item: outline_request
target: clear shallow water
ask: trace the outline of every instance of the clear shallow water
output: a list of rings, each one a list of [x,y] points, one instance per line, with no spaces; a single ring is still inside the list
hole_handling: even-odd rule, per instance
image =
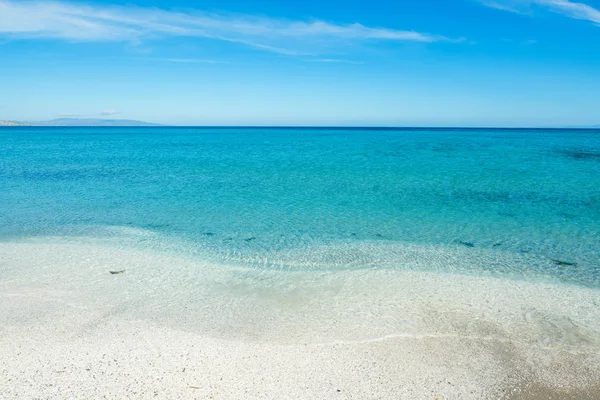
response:
[[[0,128],[0,236],[5,240],[34,236],[86,236],[116,238],[122,243],[189,253],[221,264],[238,264],[268,269],[305,270],[404,268],[540,279],[553,279],[600,288],[600,130],[431,130],[113,128]]]

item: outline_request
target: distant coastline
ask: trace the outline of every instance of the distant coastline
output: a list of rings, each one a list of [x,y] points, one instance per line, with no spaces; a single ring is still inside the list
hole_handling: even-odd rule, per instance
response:
[[[80,118],[60,118],[47,121],[26,122],[16,121],[0,120],[0,126],[41,126],[50,127],[54,126],[63,127],[69,126],[80,127],[111,127],[134,126],[138,127],[161,126],[157,124],[141,121],[125,119],[102,119]]]
[[[354,130],[467,130],[579,130],[600,129],[600,125],[578,126],[518,127],[502,127],[488,126],[480,127],[470,126],[466,127],[456,126],[364,126],[357,125],[355,126],[313,125],[308,125],[304,126],[300,125],[243,125],[166,125],[136,120],[124,119],[66,118],[60,118],[46,121],[28,121],[0,120],[0,127],[160,127],[183,128],[211,129],[215,128],[222,129],[309,129]]]

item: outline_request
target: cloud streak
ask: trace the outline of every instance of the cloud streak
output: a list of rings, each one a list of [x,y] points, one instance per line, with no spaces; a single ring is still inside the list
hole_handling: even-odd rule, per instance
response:
[[[360,61],[348,60],[342,59],[322,58],[319,58],[315,59],[309,59],[303,60],[307,62],[318,63],[329,63],[336,64],[334,63],[341,64],[364,64],[364,62]]]
[[[41,38],[85,42],[135,42],[172,37],[195,37],[237,43],[267,51],[291,55],[311,54],[310,48],[325,48],[345,42],[383,41],[394,42],[421,42],[426,43],[450,40],[445,37],[412,31],[367,26],[357,23],[345,25],[316,20],[310,21],[299,21],[241,15],[216,14],[198,11],[178,12],[151,8],[86,4],[55,1],[16,1],[0,0],[0,36],[16,38]]]
[[[600,10],[597,9],[587,4],[568,0],[479,0],[483,5],[494,8],[506,11],[523,14],[530,14],[533,7],[542,7],[552,12],[560,14],[575,19],[588,21],[600,25]]]
[[[116,110],[112,109],[108,109],[98,113],[88,114],[65,113],[62,113],[58,114],[59,117],[64,118],[71,118],[102,117],[113,116],[119,114],[120,114],[120,112]]]
[[[141,60],[152,61],[163,62],[183,64],[228,64],[231,62],[226,61],[222,61],[209,59],[205,59],[183,58],[138,58]]]

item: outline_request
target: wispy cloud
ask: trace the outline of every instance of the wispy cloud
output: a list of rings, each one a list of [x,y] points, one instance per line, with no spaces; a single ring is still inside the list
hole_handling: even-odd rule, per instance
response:
[[[102,117],[113,116],[119,114],[120,114],[120,112],[116,110],[112,109],[108,109],[97,113],[86,114],[68,113],[62,113],[58,114],[59,117],[66,118],[81,118]]]
[[[65,118],[79,118],[88,117],[90,116],[86,114],[68,113],[60,113],[59,112],[58,117]]]
[[[505,1],[501,0],[497,1],[493,0],[479,0],[480,3],[488,7],[500,10],[524,15],[530,13],[524,9],[521,3],[520,8],[516,1],[509,1],[511,0]]]
[[[173,63],[190,64],[229,64],[229,61],[223,61],[208,59],[204,59],[182,58],[140,58],[140,60],[154,61],[163,62]]]
[[[526,46],[530,46],[534,45],[538,43],[537,40],[533,39],[529,39],[521,42],[521,44]]]
[[[600,10],[584,3],[567,0],[479,0],[483,5],[511,12],[523,14],[530,14],[534,7],[542,7],[552,12],[564,15],[571,18],[589,21],[594,23],[600,25]]]
[[[572,2],[567,0],[537,0],[535,3],[549,7],[553,11],[563,14],[572,18],[590,21],[600,25],[600,10],[583,3]]]
[[[423,43],[450,40],[445,37],[414,31],[365,26],[359,23],[347,24],[336,24],[318,20],[300,21],[241,15],[216,14],[199,11],[178,12],[132,6],[116,6],[54,1],[14,1],[0,0],[0,36],[19,38],[47,38],[74,41],[94,41],[98,42],[117,41],[138,43],[144,40],[178,36],[204,38],[237,43],[272,52],[297,55],[313,53],[315,48],[326,48],[343,42],[370,41],[388,41],[393,42],[410,41]]]
[[[309,59],[303,60],[307,62],[322,63],[329,63],[348,64],[364,64],[364,62],[358,61],[341,59],[325,58],[317,58],[313,59]]]

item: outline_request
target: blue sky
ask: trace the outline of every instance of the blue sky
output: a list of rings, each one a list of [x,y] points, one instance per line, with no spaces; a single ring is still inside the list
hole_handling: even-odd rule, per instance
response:
[[[259,0],[165,1],[135,0],[126,4],[106,1],[0,1],[0,119],[36,121],[62,117],[129,118],[168,124],[217,125],[343,125],[408,126],[579,126],[600,124],[600,0],[588,0],[584,3],[566,0],[305,0],[301,1]]]

